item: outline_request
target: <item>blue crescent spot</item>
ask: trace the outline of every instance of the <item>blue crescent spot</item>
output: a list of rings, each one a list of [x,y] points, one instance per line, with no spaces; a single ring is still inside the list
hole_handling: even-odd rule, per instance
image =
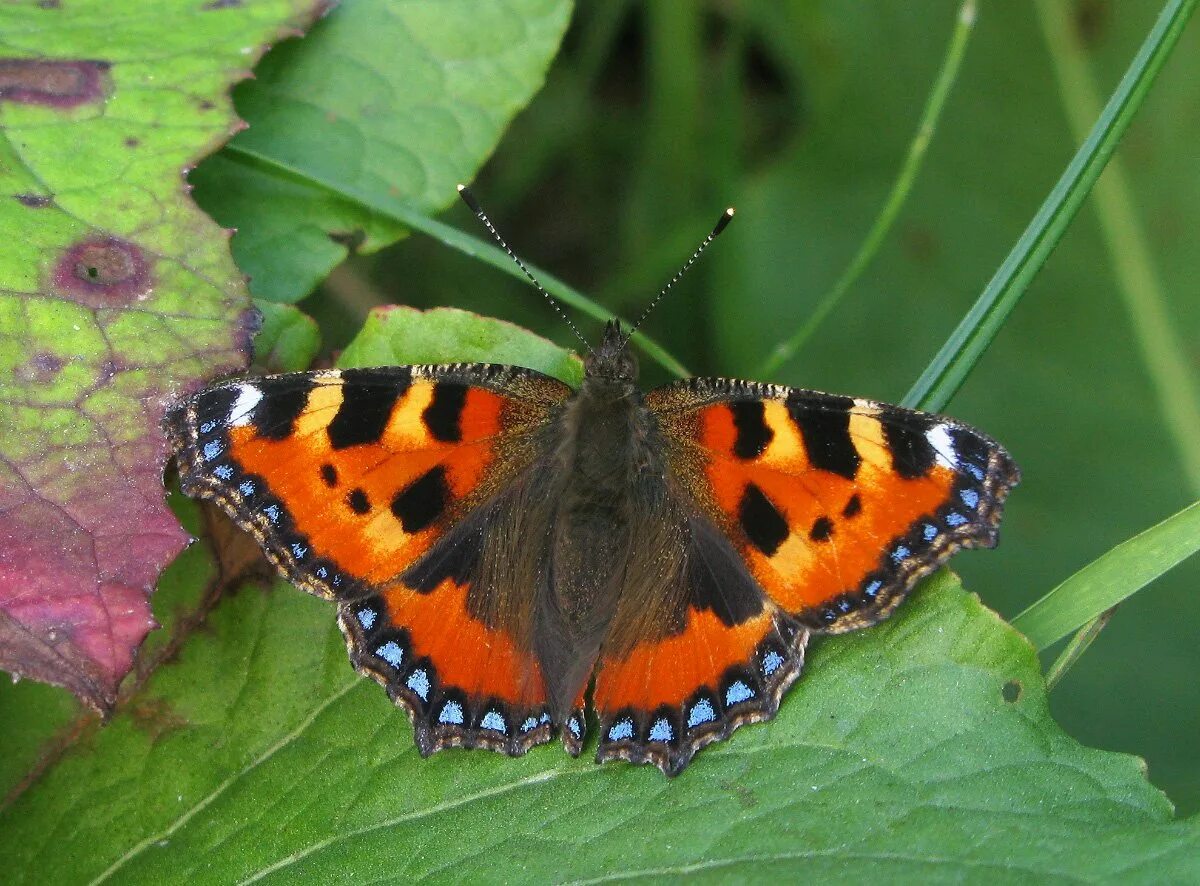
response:
[[[727,689],[725,703],[727,707],[754,697],[754,692],[745,682],[738,680],[731,684]]]
[[[317,569],[315,573],[319,578],[323,579],[328,576],[328,572],[326,568],[322,566]]]
[[[701,724],[716,721],[716,716],[712,704],[706,699],[702,699],[693,706],[690,712],[687,724],[689,728],[693,728]]]
[[[233,478],[233,469],[228,465],[221,465],[213,469],[213,474],[219,478],[227,481]]]
[[[376,652],[377,656],[383,659],[394,668],[399,668],[403,659],[403,649],[396,641],[388,641],[377,648]]]
[[[973,509],[977,508],[979,501],[979,494],[973,489],[963,489],[960,493],[960,497],[967,506]]]
[[[273,523],[277,523],[280,518],[280,508],[274,504],[264,508],[264,512],[268,518]]]
[[[521,724],[521,732],[524,733],[530,732],[538,726],[539,721],[533,717],[529,717]]]
[[[256,487],[251,481],[245,481],[239,485],[239,490],[243,495],[248,496],[254,494]]]
[[[207,434],[213,431],[216,427],[217,423],[213,421],[206,421],[200,425],[199,430],[200,434]]]
[[[769,676],[775,672],[785,661],[784,657],[774,650],[770,650],[763,658],[762,663],[762,669],[765,676]]]
[[[464,721],[464,715],[462,706],[457,701],[448,701],[443,707],[438,718],[438,723],[457,725],[462,725]]]
[[[567,727],[576,738],[581,737],[581,728],[577,718],[571,717],[567,723]]]
[[[898,564],[910,555],[910,551],[906,546],[900,545],[895,548],[891,555],[891,559]]]
[[[481,728],[499,732],[503,734],[507,734],[507,729],[505,721],[500,713],[493,711],[488,711],[481,720],[480,724]]]
[[[223,450],[222,445],[215,441],[205,444],[202,451],[204,460],[210,462],[219,457]]]
[[[967,523],[969,518],[957,512],[951,512],[945,517],[945,522],[952,527],[956,527]]]
[[[931,541],[938,535],[939,531],[937,527],[931,524],[925,524],[923,528],[923,538],[927,541]]]
[[[372,608],[362,608],[357,613],[357,618],[360,624],[365,629],[370,631],[377,619],[377,614]],[[320,574],[320,569],[317,574]]]
[[[878,580],[873,580],[864,588],[863,593],[869,597],[874,597],[882,586],[882,582]]]
[[[303,546],[298,543],[292,543],[291,549],[294,556],[298,560],[303,558],[308,553],[308,548]]]
[[[660,718],[654,722],[649,733],[649,740],[655,742],[670,742],[673,738],[673,729],[669,721],[665,718]]]
[[[545,724],[550,722],[550,717],[548,712],[542,712],[539,722]]]
[[[609,741],[618,741],[631,739],[633,736],[633,723],[631,719],[625,718],[614,724],[609,730],[608,737]]]
[[[431,682],[427,673],[424,669],[416,669],[408,678],[406,682],[406,686],[423,700],[427,701],[431,686]]]
[[[965,465],[966,470],[978,481],[982,482],[985,477],[985,473],[979,466],[969,463]]]

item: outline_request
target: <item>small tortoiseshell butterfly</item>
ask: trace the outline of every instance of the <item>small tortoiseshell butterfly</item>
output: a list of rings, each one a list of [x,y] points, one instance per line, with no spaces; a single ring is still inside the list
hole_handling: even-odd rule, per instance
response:
[[[916,583],[961,547],[995,546],[1003,501],[1020,476],[1012,459],[993,439],[951,419],[872,401],[746,381],[691,377],[641,393],[627,335],[614,320],[586,361],[581,389],[529,369],[493,364],[453,364],[319,371],[226,382],[198,393],[175,407],[168,419],[186,494],[212,500],[261,543],[268,557],[288,579],[312,594],[336,601],[352,664],[407,710],[422,755],[449,747],[485,748],[516,756],[560,733],[567,752],[579,754],[585,735],[587,692],[599,723],[598,759],[652,763],[668,774],[680,773],[698,749],[747,723],[773,718],[783,692],[799,675],[810,633],[841,633],[874,624],[891,613]],[[729,213],[692,257],[692,262],[728,220]],[[471,208],[495,231],[468,193]]]

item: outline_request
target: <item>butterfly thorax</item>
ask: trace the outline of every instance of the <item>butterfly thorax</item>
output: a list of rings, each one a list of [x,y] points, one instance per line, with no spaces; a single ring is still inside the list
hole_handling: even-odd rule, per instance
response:
[[[658,498],[664,472],[653,419],[636,385],[636,361],[619,342],[620,328],[611,323],[603,345],[587,359],[585,380],[577,395],[567,404],[560,420],[557,470],[561,472],[554,512],[548,593],[539,608],[534,640],[554,709],[567,711],[591,672],[626,591],[631,555],[644,548],[644,528],[651,509],[647,501]]]

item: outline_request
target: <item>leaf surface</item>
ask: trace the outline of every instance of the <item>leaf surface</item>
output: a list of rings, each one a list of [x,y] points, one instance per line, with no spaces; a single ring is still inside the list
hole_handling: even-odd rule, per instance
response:
[[[271,40],[308,22],[312,5],[294,0],[269,0],[252,6],[174,2],[156,4],[154,16],[115,15],[109,3],[6,5],[0,14],[0,264],[0,570],[0,668],[67,687],[92,706],[107,710],[142,638],[154,624],[147,597],[157,577],[188,539],[164,504],[161,479],[166,442],[158,424],[168,402],[212,375],[244,367],[256,319],[223,232],[187,198],[182,173],[236,126],[226,91]]]
[[[545,70],[556,52],[572,8],[568,0],[405,0],[393,3],[347,3],[332,11],[304,40],[280,45],[257,69],[255,79],[241,86],[235,96],[239,110],[251,127],[194,172],[198,201],[220,222],[240,229],[232,244],[236,261],[250,276],[255,297],[291,303],[308,294],[351,249],[373,250],[401,238],[405,228],[338,194],[386,194],[404,199],[413,209],[431,214],[455,201],[455,184],[470,180],[495,147],[508,123],[541,86]]]

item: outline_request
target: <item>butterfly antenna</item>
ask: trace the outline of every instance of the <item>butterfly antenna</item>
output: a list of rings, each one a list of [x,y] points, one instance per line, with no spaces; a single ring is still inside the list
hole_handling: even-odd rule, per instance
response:
[[[684,275],[695,263],[708,246],[722,233],[734,216],[735,212],[734,208],[730,207],[725,210],[711,231],[700,243],[686,262],[674,275],[653,300],[646,307],[625,336],[623,344],[629,342],[633,335],[668,292]]]
[[[457,190],[463,201],[483,224],[500,246],[515,263],[529,280],[550,304],[555,311],[587,349],[589,353],[595,354],[592,347],[576,326],[566,314],[557,300],[548,293],[501,236],[467,186],[459,183]]]

